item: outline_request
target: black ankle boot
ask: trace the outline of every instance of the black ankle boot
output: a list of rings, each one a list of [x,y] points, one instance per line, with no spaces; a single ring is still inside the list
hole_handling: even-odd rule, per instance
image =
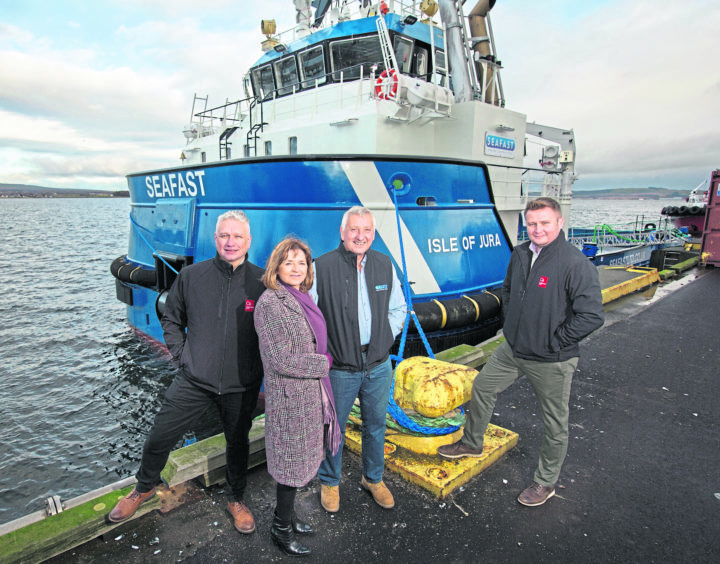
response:
[[[302,521],[298,519],[296,514],[293,511],[292,523],[292,527],[295,533],[300,534],[311,534],[315,532],[311,525]]]
[[[286,554],[290,556],[307,556],[311,554],[311,550],[296,540],[293,528],[292,521],[282,521],[275,512],[271,532],[271,537],[277,546]]]

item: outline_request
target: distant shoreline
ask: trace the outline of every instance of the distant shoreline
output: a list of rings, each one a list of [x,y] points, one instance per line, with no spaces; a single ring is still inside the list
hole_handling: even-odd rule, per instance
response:
[[[0,183],[0,199],[6,198],[130,198],[129,190],[108,191],[104,190],[78,189],[65,189],[28,185],[4,184]],[[688,195],[690,190],[675,190],[663,188],[649,187],[651,188],[626,188],[591,190],[574,190],[572,199],[638,200],[685,199]],[[540,193],[531,193],[529,197],[538,197]]]
[[[121,194],[67,194],[69,195],[61,194],[46,195],[28,194],[21,194],[15,195],[3,193],[0,193],[0,199],[51,199],[60,198],[64,199],[73,198],[79,199],[84,198],[129,198],[129,193]]]
[[[76,189],[57,189],[34,186],[4,185],[0,183],[0,199],[28,199],[71,198],[128,198],[130,195],[128,190],[111,191]]]

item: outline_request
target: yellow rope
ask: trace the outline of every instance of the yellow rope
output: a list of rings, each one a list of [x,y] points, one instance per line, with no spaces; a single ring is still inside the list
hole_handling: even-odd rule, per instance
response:
[[[477,322],[479,318],[480,312],[479,304],[473,299],[470,297],[466,295],[462,295],[462,297],[467,299],[472,303],[474,307],[476,312],[476,316],[474,322]]]
[[[488,294],[495,298],[498,303],[498,305],[502,306],[501,300],[500,300],[496,294],[489,292],[486,290],[484,290],[483,293]]]
[[[444,328],[446,324],[447,320],[447,313],[445,308],[441,302],[436,299],[431,300],[437,304],[441,311],[442,315],[442,320],[441,327],[439,328]]]

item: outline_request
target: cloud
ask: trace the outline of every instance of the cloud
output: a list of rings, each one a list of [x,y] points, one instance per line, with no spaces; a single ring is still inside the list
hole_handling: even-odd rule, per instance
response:
[[[276,0],[239,7],[229,0],[207,0],[198,14],[196,4],[185,0],[131,0],[106,6],[105,12],[114,15],[97,23],[109,31],[101,39],[87,37],[89,24],[82,13],[64,13],[57,29],[39,31],[26,29],[16,25],[0,23],[0,76],[11,78],[0,81],[0,151],[5,164],[1,181],[46,184],[50,186],[78,186],[77,182],[102,183],[123,183],[125,173],[177,164],[184,141],[180,131],[189,119],[193,93],[209,96],[209,107],[244,97],[242,82],[244,72],[260,55],[259,17],[272,17],[273,12],[294,16],[294,11],[286,0]]]
[[[61,172],[81,169],[83,178],[106,182],[108,171],[118,171],[117,183],[130,171],[175,165],[184,142],[180,132],[190,117],[192,94],[209,95],[209,107],[244,97],[242,79],[249,66],[261,55],[259,20],[277,17],[279,29],[286,29],[296,16],[290,0],[239,3],[228,0],[207,0],[200,11],[190,0],[109,0],[103,9],[87,8],[95,19],[86,19],[84,12],[67,7],[43,20],[30,16],[0,24],[0,140],[4,182],[11,175],[36,175],[31,184],[62,178],[63,185],[72,186],[73,179]],[[498,3],[491,14],[499,56],[505,67],[502,77],[508,108],[527,114],[529,120],[576,130],[579,187],[602,183],[642,182],[664,177],[682,187],[718,166],[720,139],[715,131],[720,113],[720,84],[711,62],[720,58],[720,43],[714,38],[720,23],[720,12],[707,0],[658,5],[647,0],[633,2],[548,0],[542,3],[522,1]]]
[[[720,13],[709,1],[658,4],[645,0],[631,3],[614,1],[590,6],[590,12],[579,14],[548,13],[545,3],[528,8],[503,4],[493,22],[496,27],[506,26],[497,31],[499,53],[506,67],[503,76],[510,107],[528,114],[528,119],[575,129],[578,147],[578,168],[582,181],[614,171],[622,178],[632,172],[649,174],[681,168],[707,174],[717,163],[720,146],[715,124],[720,116],[718,75],[709,69],[707,61],[720,57],[720,43],[716,39]]]

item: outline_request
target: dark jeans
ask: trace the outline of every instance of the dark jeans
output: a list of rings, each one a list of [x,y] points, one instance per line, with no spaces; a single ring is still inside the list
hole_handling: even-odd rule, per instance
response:
[[[383,480],[384,466],[384,447],[386,427],[386,412],[392,387],[392,368],[390,358],[370,370],[364,369],[359,372],[348,372],[331,369],[329,375],[335,403],[338,423],[342,432],[340,447],[335,455],[326,450],[325,458],[319,468],[318,475],[322,484],[336,487],[341,482],[342,455],[345,438],[345,428],[355,399],[359,397],[362,423],[361,429],[362,437],[361,455],[363,475],[369,483],[378,483]],[[363,352],[363,364],[367,357]]]
[[[164,402],[156,417],[153,427],[144,444],[141,465],[136,475],[138,482],[136,488],[141,493],[149,491],[160,482],[160,475],[167,461],[170,452],[187,431],[213,403],[219,412],[226,441],[226,480],[231,492],[231,498],[235,501],[242,501],[245,488],[249,454],[249,432],[252,425],[252,413],[257,403],[259,388],[249,391],[219,395],[201,388],[192,383],[183,375],[179,374],[166,393]]]

